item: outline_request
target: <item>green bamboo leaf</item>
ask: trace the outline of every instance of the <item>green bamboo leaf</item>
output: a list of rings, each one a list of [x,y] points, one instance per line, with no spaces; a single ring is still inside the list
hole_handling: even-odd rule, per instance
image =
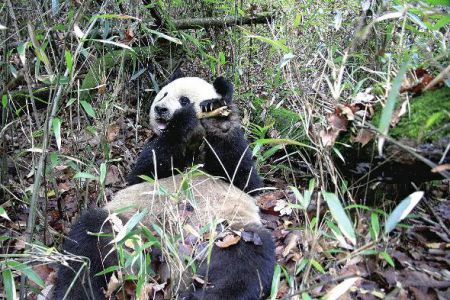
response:
[[[309,200],[311,199],[308,199],[302,195],[298,189],[295,187],[291,186],[289,187],[294,194],[296,198],[299,202],[302,208],[303,209],[307,209],[309,205]]]
[[[128,221],[118,233],[116,236],[110,243],[111,244],[119,242],[127,235],[131,232],[136,225],[144,218],[147,213],[147,209],[142,210],[144,211],[134,214]]]
[[[399,93],[402,81],[409,65],[409,62],[404,62],[401,67],[397,75],[394,79],[386,102],[381,114],[380,121],[378,127],[379,131],[384,135],[388,134],[389,129],[395,107],[397,97]],[[381,135],[378,140],[378,151],[381,157],[385,138]]]
[[[5,108],[6,108],[6,107],[8,103],[8,100],[6,92],[2,97],[2,107]]]
[[[80,102],[80,103],[88,115],[93,118],[96,118],[96,114],[94,110],[91,105],[87,102],[83,100],[81,101]]]
[[[58,118],[54,118],[52,121],[53,130],[55,137],[58,149],[59,151],[61,148],[61,120]]]
[[[10,221],[11,221],[9,217],[6,212],[6,210],[2,207],[0,205],[0,217],[1,217]]]
[[[378,240],[378,238],[380,231],[380,227],[379,223],[378,214],[376,213],[372,213],[371,216],[371,230],[373,235],[372,239],[374,240]]]
[[[16,289],[14,280],[13,275],[11,269],[6,269],[2,271],[3,283],[3,287],[6,294],[6,299],[10,300],[14,300],[18,299],[17,295],[16,294]]]
[[[149,32],[156,35],[156,36],[167,40],[176,44],[182,45],[183,44],[181,40],[177,38],[170,36],[167,35],[163,33],[153,30],[149,29]]]
[[[269,44],[273,47],[282,51],[285,53],[289,53],[290,51],[290,49],[285,45],[285,41],[283,40],[274,40],[266,37],[255,35],[247,35],[248,38],[253,38]]]
[[[385,251],[379,253],[380,257],[384,259],[388,264],[395,268],[395,264],[391,256]]]
[[[424,193],[423,191],[418,191],[411,194],[403,200],[400,203],[389,216],[386,221],[385,228],[385,234],[387,234],[393,230],[399,222],[407,216],[423,197]]]
[[[337,223],[339,228],[346,238],[354,245],[356,244],[356,237],[352,223],[350,219],[343,208],[339,200],[335,194],[327,192],[323,192],[322,194],[324,198],[327,203],[331,213],[333,217]]]
[[[281,275],[281,269],[280,265],[276,264],[275,268],[272,281],[271,289],[271,293],[269,298],[272,300],[276,299],[277,294]]]
[[[313,267],[318,271],[323,274],[325,273],[325,270],[324,269],[319,262],[314,259],[311,259],[310,262]]]
[[[91,41],[95,41],[98,42],[115,46],[132,51],[133,52],[135,51],[129,46],[119,42],[109,41],[111,40],[97,39],[91,39]]]
[[[102,163],[100,167],[100,183],[103,185],[105,182],[107,170],[106,165],[105,163]]]
[[[67,67],[68,71],[69,69],[69,74],[73,73],[72,72],[73,66],[73,59],[71,54],[70,51],[67,50],[66,49],[64,54]]]
[[[31,267],[26,264],[14,261],[7,261],[6,265],[17,271],[18,271],[25,275],[32,281],[41,287],[45,287],[45,283],[42,279]]]
[[[93,276],[99,276],[103,275],[119,270],[120,268],[119,266],[113,265],[115,266],[111,266],[96,274]]]
[[[26,43],[20,43],[17,48],[17,49],[19,56],[20,59],[23,65],[25,65],[26,61]]]

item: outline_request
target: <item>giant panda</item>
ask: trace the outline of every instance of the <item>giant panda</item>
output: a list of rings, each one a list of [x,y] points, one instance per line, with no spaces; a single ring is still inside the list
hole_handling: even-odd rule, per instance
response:
[[[233,85],[222,77],[218,77],[212,84],[198,77],[182,77],[174,80],[161,89],[154,99],[150,111],[150,124],[157,137],[145,145],[127,181],[131,185],[142,181],[140,175],[162,178],[168,177],[195,162],[204,164],[204,170],[209,174],[219,176],[246,192],[255,192],[262,187],[262,182],[256,171],[249,148],[242,129],[237,108],[232,100],[233,90]],[[200,112],[211,111],[226,105],[230,111],[228,115],[209,118],[197,118]],[[202,143],[204,144],[201,151],[199,148]]]
[[[105,299],[105,291],[111,275],[93,276],[111,266],[117,265],[117,255],[113,251],[112,236],[104,236],[113,232],[112,225],[107,221],[109,213],[117,212],[124,207],[133,206],[118,216],[125,222],[138,211],[147,209],[148,213],[140,222],[150,228],[154,222],[161,228],[184,228],[178,234],[182,236],[192,231],[199,232],[208,225],[217,224],[217,228],[210,228],[218,239],[225,232],[242,235],[236,244],[221,248],[212,239],[212,248],[204,249],[194,278],[200,278],[205,282],[205,286],[194,280],[188,268],[180,271],[179,267],[170,273],[172,286],[182,286],[177,299],[259,299],[269,296],[275,261],[275,247],[271,233],[262,226],[258,208],[253,197],[219,178],[204,174],[189,176],[180,174],[158,180],[153,183],[145,182],[133,185],[118,192],[104,209],[92,209],[83,214],[73,227],[62,247],[65,251],[77,256],[87,257],[90,261],[88,270],[82,270],[82,260],[70,260],[67,265],[62,265],[59,270],[55,294],[57,300],[62,299],[67,292],[69,299]],[[183,278],[176,280],[171,276],[183,273]],[[210,263],[205,255],[211,249]],[[104,233],[101,237],[90,233]],[[186,219],[180,218],[188,212]],[[178,242],[184,244],[185,240]]]
[[[233,230],[253,239],[240,239],[236,244],[223,248],[213,244],[209,260],[202,259],[195,275],[205,279],[205,285],[199,286],[189,282],[179,296],[183,299],[259,299],[268,295],[275,262],[274,242],[270,232],[262,227],[258,208],[253,197],[246,193],[254,191],[261,187],[262,183],[254,167],[240,124],[236,108],[232,101],[233,88],[224,78],[218,77],[212,85],[199,78],[185,77],[171,82],[158,93],[152,105],[150,117],[152,127],[158,136],[145,146],[128,178],[130,186],[117,193],[104,209],[92,209],[85,212],[75,224],[63,245],[64,250],[75,255],[87,257],[91,263],[88,272],[79,272],[82,261],[71,260],[67,265],[60,267],[55,291],[56,299],[62,299],[69,289],[69,299],[105,299],[104,292],[110,275],[93,276],[111,266],[118,265],[110,236],[96,236],[88,233],[113,233],[112,227],[107,216],[121,207],[133,205],[133,209],[118,216],[125,221],[139,209],[147,208],[149,213],[142,223],[149,227],[152,223],[170,220],[167,210],[172,207],[177,211],[180,205],[193,204],[195,215],[188,221],[198,228],[218,220],[222,221],[214,230],[224,229]],[[178,173],[186,169],[199,156],[207,175],[195,176],[188,184],[190,193],[186,193],[185,175]],[[199,112],[211,111],[225,105],[231,109],[231,114],[221,117],[199,119]],[[155,183],[141,182],[141,175],[147,175],[156,179]],[[174,194],[178,195],[177,205],[173,205]],[[202,150],[198,147],[206,142]]]

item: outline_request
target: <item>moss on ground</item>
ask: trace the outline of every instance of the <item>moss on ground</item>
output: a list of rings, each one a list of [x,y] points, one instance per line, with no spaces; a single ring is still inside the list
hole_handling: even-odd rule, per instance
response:
[[[390,136],[397,138],[409,138],[420,142],[437,140],[443,137],[450,135],[450,87],[446,87],[440,89],[426,92],[418,96],[414,97],[410,100],[410,113],[403,116],[398,124],[394,128],[390,129]],[[378,125],[381,112],[380,108],[373,120],[373,124]]]

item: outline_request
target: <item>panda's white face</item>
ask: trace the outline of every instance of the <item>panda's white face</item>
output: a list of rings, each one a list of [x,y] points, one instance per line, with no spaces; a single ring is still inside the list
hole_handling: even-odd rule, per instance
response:
[[[152,104],[150,111],[150,123],[153,130],[159,136],[163,130],[166,129],[168,123],[171,119],[175,111],[192,102],[197,113],[201,111],[201,110],[199,105],[202,101],[221,97],[214,88],[213,85],[198,77],[184,77],[175,80],[163,87],[156,96]]]

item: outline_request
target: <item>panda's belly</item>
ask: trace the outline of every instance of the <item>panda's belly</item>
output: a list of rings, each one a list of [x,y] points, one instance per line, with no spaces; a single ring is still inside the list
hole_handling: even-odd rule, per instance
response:
[[[132,207],[120,215],[127,220],[139,210],[147,209],[148,213],[142,222],[147,225],[157,222],[164,223],[168,221],[175,221],[181,224],[187,223],[199,226],[225,221],[229,224],[254,224],[261,225],[259,210],[252,197],[233,186],[219,179],[204,175],[189,178],[189,184],[183,183],[186,177],[182,175],[177,175],[172,177],[161,179],[154,184],[146,182],[131,186],[118,192],[105,207],[109,212],[114,212],[125,207]]]

